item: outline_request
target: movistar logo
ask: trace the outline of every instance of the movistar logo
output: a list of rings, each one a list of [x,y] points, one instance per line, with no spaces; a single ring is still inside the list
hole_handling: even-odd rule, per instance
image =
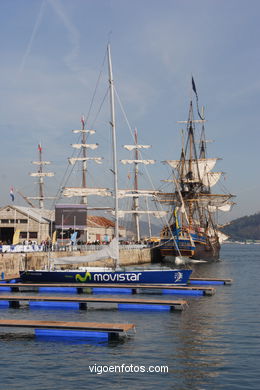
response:
[[[85,275],[86,276],[81,276],[80,274],[76,274],[75,278],[76,280],[77,281],[82,282],[86,282],[87,280],[91,281],[92,277],[90,272],[86,272]]]
[[[95,273],[94,276],[94,282],[138,282],[142,273],[134,273],[130,272],[126,273],[118,273],[114,272],[116,273]]]
[[[98,282],[137,282],[139,281],[142,274],[141,272],[137,273],[127,272],[129,273],[115,273],[117,272],[109,273],[93,273],[93,276],[90,272],[86,272],[84,276],[79,275],[81,274],[76,274],[75,279],[76,281],[81,282],[85,282],[89,281]]]

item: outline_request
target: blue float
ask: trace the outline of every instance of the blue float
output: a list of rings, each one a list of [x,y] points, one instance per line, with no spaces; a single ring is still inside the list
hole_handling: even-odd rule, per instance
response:
[[[2,287],[0,284],[0,291],[11,291],[11,288],[9,287]]]
[[[118,310],[140,311],[170,311],[171,307],[167,305],[161,305],[143,304],[118,304]]]
[[[172,294],[181,295],[198,296],[202,296],[204,294],[202,290],[179,290],[169,289],[165,289],[161,291],[163,292],[161,293],[166,294]]]
[[[132,289],[130,288],[92,288],[92,292],[95,294],[118,294],[116,293],[123,294],[121,293],[128,294],[132,294]]]
[[[87,339],[91,338],[91,339],[95,338],[97,339],[108,340],[108,334],[109,333],[105,332],[83,331],[71,330],[47,329],[35,329],[35,335],[38,337],[53,337],[78,338],[82,338]]]
[[[54,302],[56,301],[50,302],[32,301],[28,303],[31,308],[38,308],[53,309],[51,308],[60,309],[79,309],[79,303],[75,302]]]
[[[77,293],[77,288],[69,287],[68,288],[64,287],[39,287],[39,292],[54,292],[71,293]]]
[[[9,302],[7,301],[0,301],[0,307],[2,308],[9,307]]]
[[[226,283],[223,281],[199,281],[191,280],[193,281],[189,281],[189,284],[198,285],[223,285]]]
[[[11,288],[10,287],[6,287],[6,281],[0,281],[0,291],[11,291]],[[2,286],[3,283],[4,286]]]

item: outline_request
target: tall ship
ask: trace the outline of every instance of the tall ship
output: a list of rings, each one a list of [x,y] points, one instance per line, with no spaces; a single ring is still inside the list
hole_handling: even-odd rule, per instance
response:
[[[160,252],[164,260],[178,262],[178,258],[183,257],[190,259],[209,261],[215,261],[219,259],[220,248],[223,241],[228,238],[219,229],[217,218],[220,211],[229,211],[234,204],[233,199],[234,196],[229,193],[213,193],[212,188],[223,177],[223,172],[215,172],[213,170],[219,158],[209,158],[207,155],[207,141],[205,137],[205,124],[204,109],[200,112],[198,106],[198,97],[194,81],[192,78],[192,87],[197,99],[197,106],[198,107],[194,107],[192,99],[190,102],[188,116],[188,120],[179,122],[186,125],[186,130],[182,135],[182,146],[179,160],[167,160],[163,162],[171,168],[171,178],[166,181],[172,184],[172,192],[165,192],[158,195],[160,203],[170,207],[170,217],[167,224],[163,228],[160,235]],[[195,108],[198,114],[198,119],[195,119]],[[195,128],[199,126],[199,131]]]

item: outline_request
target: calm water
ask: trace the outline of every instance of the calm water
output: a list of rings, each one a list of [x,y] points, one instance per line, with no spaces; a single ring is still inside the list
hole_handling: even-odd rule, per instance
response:
[[[137,334],[123,342],[93,344],[58,341],[45,341],[23,334],[5,335],[0,338],[1,356],[0,373],[1,389],[59,390],[76,389],[111,389],[115,390],[140,389],[169,389],[176,390],[211,389],[243,389],[258,390],[260,386],[260,320],[259,307],[260,285],[260,245],[225,245],[222,250],[222,262],[209,265],[196,265],[193,276],[233,278],[234,282],[231,286],[216,286],[217,291],[214,296],[204,297],[185,297],[189,302],[189,308],[183,312],[136,312],[91,308],[88,312],[72,310],[58,310],[0,309],[0,318],[68,320],[112,322],[128,322],[136,324]],[[127,366],[150,366],[165,365],[169,367],[169,373],[106,373],[99,375],[90,372],[89,365],[103,366],[120,365],[124,363]],[[165,299],[179,299],[178,295],[164,295]],[[163,295],[153,295],[154,299]]]

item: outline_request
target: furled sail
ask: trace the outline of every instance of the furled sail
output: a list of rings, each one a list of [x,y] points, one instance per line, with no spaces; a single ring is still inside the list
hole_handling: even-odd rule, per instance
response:
[[[70,164],[73,165],[74,165],[76,161],[88,161],[90,160],[96,162],[97,164],[101,164],[102,163],[102,159],[104,158],[100,157],[81,157],[73,158],[73,157],[68,159]]]
[[[124,145],[124,148],[130,151],[137,149],[147,149],[151,147],[151,145]]]
[[[139,160],[135,159],[137,160],[121,160],[121,163],[125,165],[126,164],[131,164],[135,163],[137,164],[142,163],[146,165],[151,164],[153,164],[157,161],[153,160]]]
[[[72,130],[72,132],[76,134],[79,133],[87,133],[92,135],[96,133],[96,132],[95,130],[91,130],[81,129],[79,130]]]
[[[97,148],[98,148],[98,144],[86,144],[80,143],[82,144],[72,144],[72,147],[77,149],[84,148],[88,148],[93,150]]]
[[[30,176],[35,177],[53,177],[54,175],[54,173],[52,172],[38,172],[34,173],[30,173]]]
[[[32,164],[39,165],[48,165],[52,162],[48,161],[32,161]]]
[[[63,195],[67,197],[80,196],[96,195],[101,196],[112,196],[112,194],[110,190],[106,188],[91,188],[73,187],[65,187],[63,191]]]
[[[149,190],[132,190],[134,189],[128,190],[120,190],[122,189],[118,190],[118,196],[119,198],[130,197],[138,197],[142,196],[146,197],[157,196],[158,192],[159,191]]]
[[[97,251],[91,254],[84,256],[69,256],[51,259],[54,265],[73,264],[86,263],[93,262],[110,258],[115,259],[119,258],[119,247],[118,242],[116,238],[114,238],[109,245],[105,246],[104,248]]]

